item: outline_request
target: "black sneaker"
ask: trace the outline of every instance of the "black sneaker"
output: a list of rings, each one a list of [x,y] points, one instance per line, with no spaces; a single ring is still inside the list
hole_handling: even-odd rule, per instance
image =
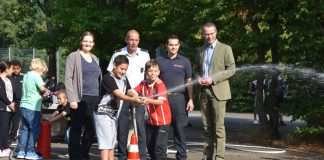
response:
[[[9,140],[9,144],[12,146],[16,146],[17,144],[17,140]]]

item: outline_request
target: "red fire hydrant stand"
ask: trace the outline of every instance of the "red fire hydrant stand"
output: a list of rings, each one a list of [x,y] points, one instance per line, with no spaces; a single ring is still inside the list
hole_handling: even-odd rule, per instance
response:
[[[51,155],[51,123],[48,121],[42,121],[40,127],[40,135],[37,142],[37,151],[41,154],[43,158],[48,159],[50,159]]]

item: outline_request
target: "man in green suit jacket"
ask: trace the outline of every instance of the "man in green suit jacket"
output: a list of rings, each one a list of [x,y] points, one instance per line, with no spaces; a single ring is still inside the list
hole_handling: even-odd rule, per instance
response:
[[[216,153],[215,160],[224,159],[225,151],[225,144],[226,136],[224,123],[224,119],[226,107],[226,103],[231,97],[231,93],[228,79],[235,74],[235,63],[233,53],[231,47],[225,44],[220,42],[216,39],[217,30],[215,24],[210,22],[206,22],[202,27],[202,35],[205,40],[206,44],[199,49],[198,54],[198,68],[199,76],[198,80],[200,88],[199,98],[201,106],[202,119],[204,131],[204,145],[203,160],[213,160],[214,144],[215,141],[216,145]]]

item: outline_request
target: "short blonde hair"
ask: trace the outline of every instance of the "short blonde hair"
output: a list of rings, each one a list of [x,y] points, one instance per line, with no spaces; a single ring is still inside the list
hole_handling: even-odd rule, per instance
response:
[[[67,95],[65,89],[60,89],[57,94],[57,97],[59,95],[63,95],[65,99],[67,99]]]
[[[43,72],[47,72],[48,70],[48,68],[44,60],[43,60],[39,58],[34,58],[33,60],[32,58],[30,69],[32,71],[42,70]]]

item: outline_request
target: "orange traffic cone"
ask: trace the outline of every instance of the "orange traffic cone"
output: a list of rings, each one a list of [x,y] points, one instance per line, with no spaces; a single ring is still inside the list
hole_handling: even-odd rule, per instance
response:
[[[128,160],[140,160],[140,157],[139,152],[137,139],[135,133],[133,133],[131,139],[130,146],[128,152]]]

